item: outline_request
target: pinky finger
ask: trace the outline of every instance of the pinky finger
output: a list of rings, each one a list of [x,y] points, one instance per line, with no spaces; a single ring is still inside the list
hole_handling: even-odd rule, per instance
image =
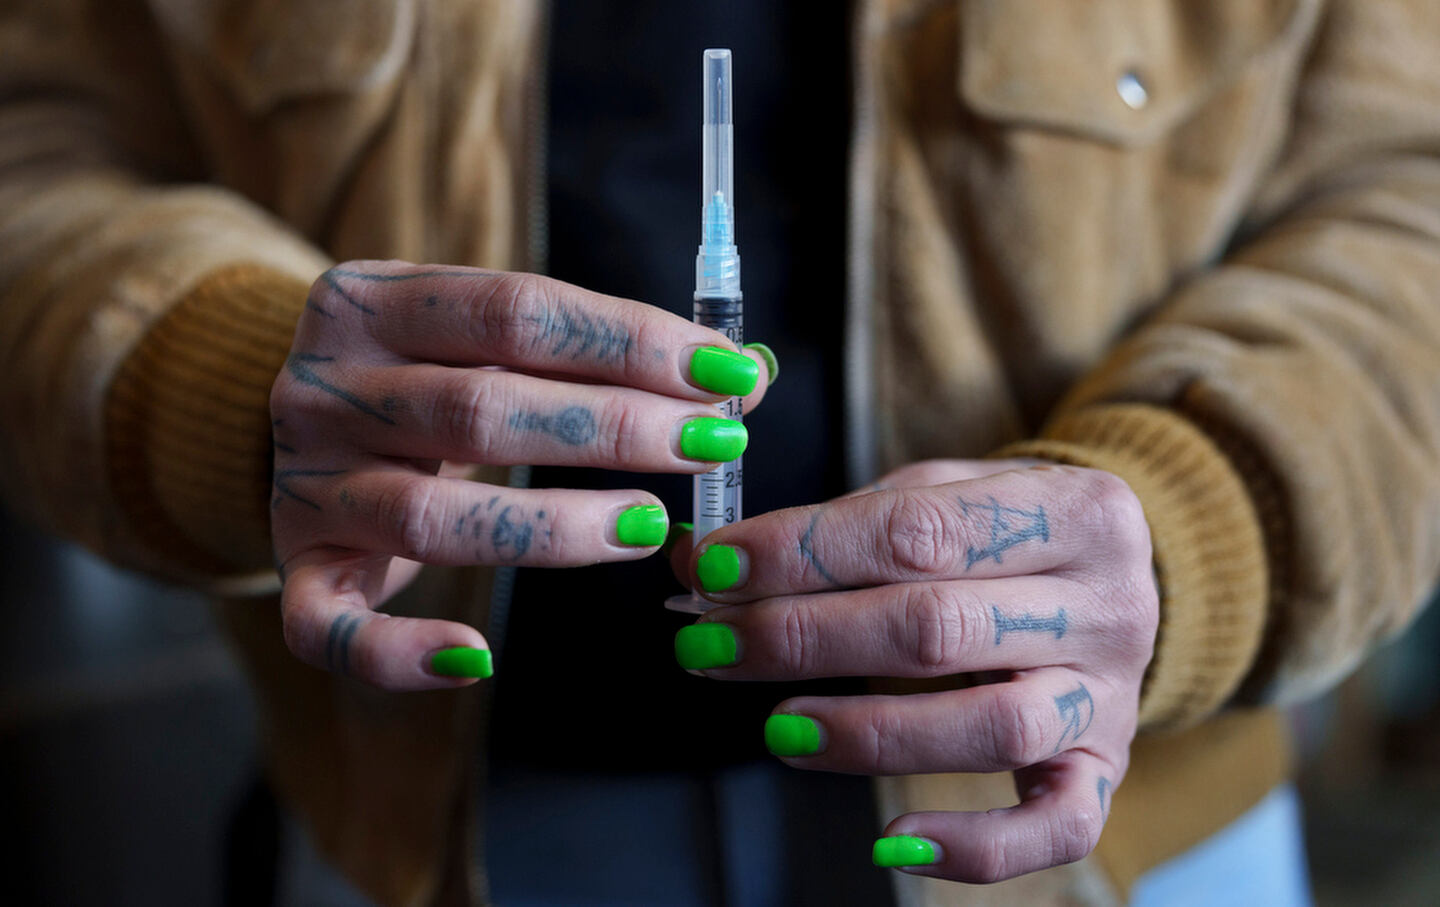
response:
[[[980,812],[917,812],[893,819],[875,846],[873,857],[876,865],[902,869],[912,873],[971,883],[991,883],[1079,860],[1088,855],[1099,841],[1115,779],[1103,761],[1087,751],[1073,750],[1016,774],[1022,785],[1022,802],[1017,806]]]
[[[465,624],[443,620],[397,617],[373,611],[372,603],[380,600],[393,558],[373,556],[320,560],[316,551],[289,564],[282,594],[284,638],[291,652],[301,660],[317,668],[351,676],[382,689],[400,691],[454,688],[491,675],[493,669],[487,642],[477,630]]]

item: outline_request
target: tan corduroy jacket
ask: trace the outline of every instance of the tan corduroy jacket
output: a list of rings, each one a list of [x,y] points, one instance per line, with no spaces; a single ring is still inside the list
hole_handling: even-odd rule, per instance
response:
[[[1094,857],[984,891],[897,875],[905,901],[1106,902],[1144,870],[1236,817],[1284,774],[1287,755],[1273,712],[1235,704],[1291,702],[1321,692],[1410,620],[1440,571],[1440,5],[1424,0],[1090,0],[867,0],[856,13],[849,372],[851,456],[857,479],[915,458],[1016,452],[1105,468],[1126,479],[1143,502],[1152,532],[1163,613],[1130,771]],[[0,360],[5,363],[0,479],[8,503],[120,564],[215,590],[260,694],[274,781],[306,818],[321,848],[366,891],[385,903],[461,902],[483,890],[470,789],[481,690],[388,697],[298,665],[282,648],[273,600],[234,598],[273,591],[267,524],[270,442],[266,398],[309,284],[332,260],[365,256],[522,269],[537,261],[545,11],[539,3],[489,0],[12,0],[0,5]],[[879,781],[881,811],[998,803],[1006,779],[930,776]],[[400,607],[483,620],[487,573],[437,571]]]

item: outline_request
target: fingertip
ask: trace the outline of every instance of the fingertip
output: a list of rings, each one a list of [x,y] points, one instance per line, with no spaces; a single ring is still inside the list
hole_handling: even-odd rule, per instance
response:
[[[938,843],[930,839],[914,835],[896,834],[888,834],[876,839],[872,847],[872,862],[876,867],[903,869],[934,866],[943,860],[943,851]]]
[[[493,655],[489,649],[469,646],[453,646],[430,653],[425,659],[424,668],[437,677],[472,679],[488,679],[494,674]]]
[[[746,354],[756,359],[763,368],[761,374],[766,377],[763,387],[772,386],[778,379],[780,368],[777,357],[774,352],[768,345],[757,342],[744,344],[742,351]]]

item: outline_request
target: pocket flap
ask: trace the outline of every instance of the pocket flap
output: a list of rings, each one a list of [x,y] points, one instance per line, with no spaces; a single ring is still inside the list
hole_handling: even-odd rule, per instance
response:
[[[959,94],[980,116],[1087,134],[1115,144],[1138,145],[1154,140],[1194,111],[1243,64],[1278,39],[1296,13],[1299,0],[967,0],[961,3]]]

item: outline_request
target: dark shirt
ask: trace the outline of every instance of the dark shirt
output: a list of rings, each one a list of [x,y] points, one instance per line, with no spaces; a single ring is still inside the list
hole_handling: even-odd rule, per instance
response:
[[[550,59],[548,160],[549,274],[588,288],[653,304],[690,318],[700,221],[701,50],[729,46],[734,57],[737,243],[742,259],[746,339],[769,343],[781,361],[782,377],[759,410],[745,417],[751,440],[745,458],[744,509],[748,515],[832,498],[843,489],[841,360],[848,139],[847,17],[773,3],[678,4],[664,0],[617,5],[591,0],[563,0],[554,7]],[[576,739],[607,740],[591,763],[626,769],[685,761],[719,764],[764,754],[759,729],[776,702],[797,692],[793,685],[721,683],[684,674],[673,661],[672,634],[692,618],[662,610],[663,599],[682,591],[663,558],[571,570],[521,570],[496,681],[501,693],[499,722],[514,717],[512,695],[552,690],[567,714],[552,726],[495,742],[531,762],[570,758],[565,744]],[[661,496],[673,521],[691,520],[691,477],[540,467],[531,476],[535,487],[644,488]],[[653,721],[660,712],[668,716],[666,745],[656,746]]]
[[[841,372],[848,144],[848,18],[842,3],[818,10],[763,0],[701,4],[656,0],[619,4],[593,0],[560,0],[552,6],[548,149],[548,273],[590,289],[647,302],[690,318],[700,221],[701,51],[729,46],[734,63],[736,239],[742,259],[746,339],[770,344],[781,362],[781,378],[748,423],[743,509],[747,515],[824,500],[843,492]],[[879,830],[867,778],[787,769],[764,750],[762,724],[778,702],[799,693],[861,692],[854,680],[785,684],[727,683],[688,675],[673,660],[673,635],[695,617],[663,610],[663,599],[683,591],[662,556],[641,561],[568,570],[520,570],[494,678],[490,857],[496,896],[522,903],[791,904],[888,903],[888,879],[868,864],[869,845]],[[530,478],[533,487],[644,488],[662,498],[673,522],[691,520],[691,478],[541,467]]]

